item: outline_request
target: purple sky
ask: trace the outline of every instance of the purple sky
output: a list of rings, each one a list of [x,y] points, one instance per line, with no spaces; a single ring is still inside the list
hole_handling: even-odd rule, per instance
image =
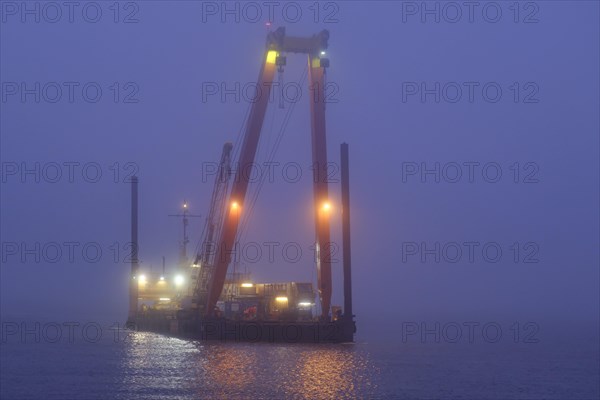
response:
[[[327,108],[328,150],[330,161],[339,163],[339,143],[350,143],[355,313],[358,317],[440,317],[580,320],[597,321],[599,309],[599,51],[598,2],[540,1],[516,14],[510,2],[495,2],[503,13],[496,24],[486,20],[478,7],[470,23],[466,7],[460,20],[450,24],[454,10],[442,8],[439,24],[432,15],[411,14],[413,2],[353,2],[322,8],[316,24],[311,3],[294,3],[303,9],[299,22],[293,23],[277,8],[272,26],[285,26],[289,35],[307,36],[325,29],[330,30],[328,79],[334,101]],[[66,14],[53,24],[54,10],[41,9],[40,22],[2,2],[1,57],[2,256],[1,295],[3,315],[38,314],[124,320],[126,312],[128,265],[113,261],[115,241],[121,248],[129,239],[129,185],[122,183],[129,161],[136,164],[140,181],[140,257],[144,266],[158,268],[164,254],[170,266],[177,261],[180,222],[166,215],[178,212],[181,202],[187,198],[193,213],[207,215],[213,179],[203,179],[203,166],[218,161],[223,142],[236,140],[249,102],[231,95],[203,97],[203,88],[212,83],[243,86],[256,81],[264,49],[266,8],[259,22],[252,23],[248,8],[237,23],[232,15],[204,15],[202,1],[148,2],[120,11],[117,24],[111,2],[97,2],[103,14],[98,23],[87,22],[76,8],[72,24]],[[315,277],[309,245],[313,241],[309,109],[306,91],[294,111],[274,161],[301,164],[303,177],[296,183],[286,182],[277,168],[274,182],[264,184],[245,237],[246,242],[297,242],[304,252],[298,263],[288,263],[277,250],[275,262],[246,263],[257,280],[311,280]],[[47,247],[49,243],[80,242],[72,263],[64,253],[55,264],[47,261],[53,256],[41,253],[41,262],[9,253],[10,242],[31,247],[37,242]],[[457,263],[403,253],[412,242],[434,248],[436,242],[452,251],[452,243],[459,243],[464,251]],[[285,114],[276,100],[267,111],[258,161],[264,161]],[[284,82],[298,82],[306,62],[303,56],[289,55]],[[339,184],[332,184],[334,241],[340,241]],[[87,262],[80,252],[84,243],[98,243],[104,254],[98,263]],[[97,183],[86,182],[81,175],[81,165],[98,162],[103,172]],[[83,99],[82,87],[92,81],[102,87],[102,98],[94,104]],[[442,174],[439,184],[433,175],[402,175],[412,166],[432,168],[439,163]],[[10,174],[12,166],[33,168],[37,161],[44,170],[38,183],[34,175]],[[500,260],[494,264],[481,255],[486,242],[503,250]],[[334,304],[341,304],[341,262],[334,265]],[[203,218],[191,220],[191,252],[200,238]],[[409,89],[433,88],[440,83],[440,102],[432,95],[410,94]],[[53,162],[62,165],[62,179],[51,184]],[[62,96],[55,104],[47,100],[54,97],[53,81],[63,87]],[[479,242],[471,264],[464,242]],[[79,162],[71,184],[64,163]],[[40,82],[40,102],[21,88],[34,88]],[[65,82],[76,82],[73,102],[69,101]],[[136,88],[137,103],[124,103],[124,97]],[[452,184],[456,164],[461,165],[462,179]],[[131,12],[140,22],[127,24],[121,20]],[[491,102],[496,86],[503,91],[497,102]],[[497,165],[503,172],[497,183],[493,181]],[[475,175],[470,183],[467,165],[473,165]],[[462,97],[455,103],[456,87],[462,87]],[[114,184],[115,162],[120,182]],[[322,22],[329,13],[336,21]],[[114,101],[116,81],[120,99]],[[475,88],[470,102],[468,86]]]

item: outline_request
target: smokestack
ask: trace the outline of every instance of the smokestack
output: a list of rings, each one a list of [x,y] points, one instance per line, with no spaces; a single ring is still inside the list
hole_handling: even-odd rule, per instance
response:
[[[341,180],[342,202],[342,229],[343,251],[343,268],[344,290],[344,316],[346,320],[353,320],[352,301],[351,263],[350,219],[350,204],[349,181],[349,147],[347,143],[341,143]]]
[[[136,317],[138,306],[138,284],[137,277],[139,265],[138,262],[138,179],[136,175],[131,178],[131,243],[132,247],[131,260],[131,271],[129,292],[130,298],[129,304],[128,323],[133,323]]]

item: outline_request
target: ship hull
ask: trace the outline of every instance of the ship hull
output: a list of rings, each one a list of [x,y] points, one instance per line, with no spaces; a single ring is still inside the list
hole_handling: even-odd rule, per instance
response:
[[[331,322],[313,321],[235,321],[223,319],[179,319],[156,316],[149,318],[138,318],[128,323],[131,328],[141,331],[147,331],[195,340],[223,342],[259,342],[282,343],[338,343],[353,342],[356,329],[354,321],[340,320]]]

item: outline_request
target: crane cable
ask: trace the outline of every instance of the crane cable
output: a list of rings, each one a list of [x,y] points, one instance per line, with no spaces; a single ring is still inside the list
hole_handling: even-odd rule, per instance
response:
[[[204,249],[202,248],[206,238],[209,221],[208,220],[208,215],[206,216],[202,232],[199,242],[198,240],[194,251],[195,257],[198,257]],[[239,143],[240,138],[245,127],[247,123],[251,107],[251,104],[249,103],[246,109],[245,115],[243,119],[237,135],[236,139],[234,143]],[[235,160],[237,157],[237,150],[242,146],[234,146],[234,153],[233,157],[230,157],[230,160]],[[216,227],[216,231],[220,231],[220,227]],[[227,191],[228,185],[225,186],[225,191]],[[225,173],[230,174],[230,170]],[[208,207],[212,207],[211,203]],[[212,202],[212,196],[210,201]]]
[[[244,238],[247,232],[247,227],[258,197],[266,179],[266,173],[262,171],[257,189],[254,191],[246,213],[245,213],[237,236],[241,239]],[[295,107],[298,102],[296,101],[291,103],[291,104],[287,111],[270,153],[266,162],[272,162],[277,152],[290,119]],[[307,77],[308,68],[306,65],[301,76],[299,85],[302,87]]]

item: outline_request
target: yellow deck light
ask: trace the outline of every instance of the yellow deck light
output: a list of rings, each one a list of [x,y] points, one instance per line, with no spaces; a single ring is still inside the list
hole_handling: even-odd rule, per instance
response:
[[[271,50],[267,52],[267,55],[266,62],[270,64],[274,64],[276,63],[277,55],[278,55],[277,51],[275,51]]]

